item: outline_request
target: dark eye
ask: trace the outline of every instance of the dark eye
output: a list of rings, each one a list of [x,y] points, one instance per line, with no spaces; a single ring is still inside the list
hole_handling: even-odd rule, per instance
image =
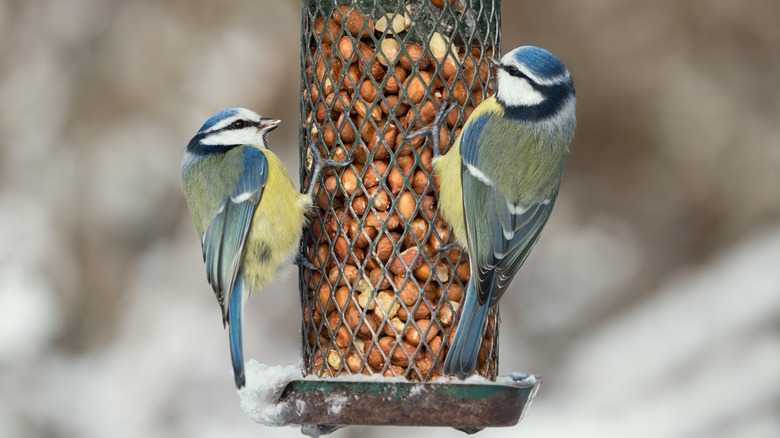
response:
[[[238,120],[234,122],[229,126],[233,129],[242,129],[246,127],[246,122],[243,120]]]
[[[509,74],[513,76],[520,77],[524,76],[517,67],[513,66],[514,65],[510,65],[505,67],[505,69]]]

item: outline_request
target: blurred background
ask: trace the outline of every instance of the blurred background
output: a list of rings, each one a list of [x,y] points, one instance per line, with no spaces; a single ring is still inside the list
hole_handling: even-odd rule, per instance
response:
[[[501,372],[535,372],[546,379],[534,403],[518,427],[481,432],[480,437],[780,437],[780,86],[780,3],[771,0],[585,1],[503,2],[503,49],[531,43],[548,48],[566,62],[577,83],[579,127],[558,205],[544,236],[502,303]],[[271,147],[297,174],[300,2],[294,1],[231,0],[219,1],[0,0],[0,437],[297,437],[297,428],[270,429],[252,422],[240,409],[230,373],[227,344],[216,303],[204,275],[199,245],[180,190],[179,165],[185,144],[208,116],[227,106],[245,106],[285,121],[271,137]],[[290,277],[247,305],[247,356],[271,364],[297,363],[299,359],[299,302],[295,277]],[[333,436],[459,436],[463,434],[447,429],[348,428]]]

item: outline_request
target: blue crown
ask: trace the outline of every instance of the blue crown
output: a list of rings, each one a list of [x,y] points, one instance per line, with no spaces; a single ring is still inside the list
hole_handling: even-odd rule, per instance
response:
[[[541,79],[551,78],[564,75],[567,71],[566,67],[555,55],[544,49],[533,46],[525,46],[515,49],[513,56],[517,61],[521,63],[537,76]]]
[[[215,114],[206,121],[200,128],[199,132],[202,132],[210,128],[220,121],[232,116],[235,116],[238,112],[239,108],[229,108],[219,112]]]

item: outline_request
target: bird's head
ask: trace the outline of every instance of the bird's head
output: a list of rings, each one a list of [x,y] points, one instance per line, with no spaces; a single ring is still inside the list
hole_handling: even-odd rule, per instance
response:
[[[497,100],[508,109],[508,114],[531,121],[541,121],[561,115],[562,111],[573,112],[575,100],[575,89],[570,73],[564,65],[555,55],[544,49],[532,46],[524,46],[515,49],[506,54],[496,63],[498,88],[496,95]]]
[[[187,152],[196,155],[202,156],[223,153],[235,147],[245,145],[251,145],[262,148],[266,148],[266,134],[276,128],[282,121],[271,118],[265,118],[250,110],[243,108],[231,108],[220,111],[207,120],[188,144]]]

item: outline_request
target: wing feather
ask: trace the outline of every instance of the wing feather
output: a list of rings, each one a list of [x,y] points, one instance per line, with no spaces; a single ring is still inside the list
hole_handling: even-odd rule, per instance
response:
[[[254,147],[244,147],[243,152],[243,168],[232,192],[225,197],[204,235],[202,246],[208,281],[212,286],[223,313],[223,323],[228,321],[228,309],[226,303],[230,301],[230,295],[243,261],[246,245],[254,214],[261,200],[268,176],[268,164],[264,154]]]
[[[498,301],[538,240],[540,234],[550,215],[557,193],[550,198],[530,205],[517,205],[506,200],[491,183],[484,181],[484,177],[473,176],[464,165],[463,186],[464,213],[472,260],[472,274],[479,303],[489,302],[493,304]]]

